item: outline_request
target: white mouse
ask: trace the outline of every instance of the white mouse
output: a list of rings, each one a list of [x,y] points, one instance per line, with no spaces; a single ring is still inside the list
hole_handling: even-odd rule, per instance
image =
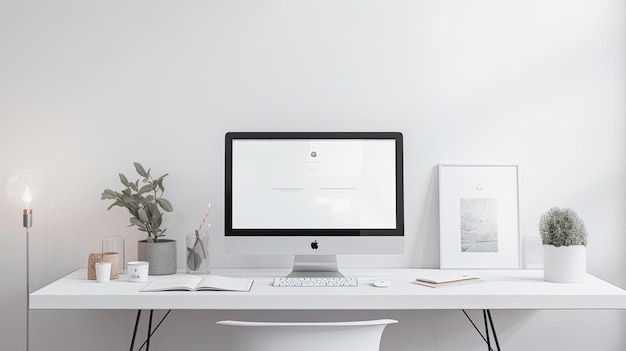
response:
[[[390,280],[378,279],[373,281],[373,285],[376,287],[387,287],[391,286],[391,282]]]

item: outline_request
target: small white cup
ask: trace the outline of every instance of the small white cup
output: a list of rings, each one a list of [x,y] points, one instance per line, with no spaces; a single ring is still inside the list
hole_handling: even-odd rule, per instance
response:
[[[149,262],[145,261],[132,261],[127,263],[127,267],[128,277],[129,281],[134,282],[146,282],[148,279],[149,266]]]
[[[111,262],[97,262],[93,265],[95,265],[96,277],[97,282],[101,283],[105,283],[110,281],[111,271]]]

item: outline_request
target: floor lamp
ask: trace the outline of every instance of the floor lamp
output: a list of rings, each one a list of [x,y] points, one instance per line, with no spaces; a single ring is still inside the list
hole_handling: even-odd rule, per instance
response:
[[[9,182],[7,189],[7,195],[14,206],[18,207],[23,209],[23,226],[25,229],[25,245],[26,257],[25,261],[26,269],[26,350],[28,351],[30,339],[29,337],[30,327],[30,270],[29,265],[30,261],[29,256],[29,232],[32,225],[32,221],[33,211],[31,206],[33,199],[33,190],[36,192],[40,190],[38,186],[33,183],[33,176],[29,175],[19,174],[12,177]]]

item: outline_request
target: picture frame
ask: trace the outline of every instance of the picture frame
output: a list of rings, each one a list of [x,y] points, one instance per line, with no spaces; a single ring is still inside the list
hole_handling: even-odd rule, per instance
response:
[[[521,264],[519,225],[519,190],[517,165],[469,165],[439,164],[440,237],[440,269],[519,269]]]

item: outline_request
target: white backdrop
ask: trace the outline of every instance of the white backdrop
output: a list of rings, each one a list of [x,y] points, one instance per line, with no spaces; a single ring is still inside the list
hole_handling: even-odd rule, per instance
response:
[[[167,236],[179,241],[179,267],[183,267],[183,238],[197,225],[210,201],[212,205],[211,261],[214,266],[289,266],[289,257],[241,257],[225,255],[221,250],[223,225],[223,136],[226,131],[398,131],[405,135],[405,201],[407,245],[404,255],[338,258],[342,266],[437,267],[439,260],[437,163],[519,164],[521,236],[535,236],[540,215],[551,206],[569,206],[579,213],[589,228],[588,271],[626,288],[626,161],[626,3],[618,0],[477,1],[343,0],[128,1],[4,0],[0,6],[0,179],[5,183],[14,172],[31,167],[46,180],[46,199],[35,212],[30,244],[31,286],[34,290],[87,263],[88,253],[97,250],[102,236],[124,235],[129,259],[134,259],[139,232],[125,228],[127,216],[121,208],[106,212],[107,203],[100,200],[101,190],[118,186],[117,172],[133,174],[132,162],[138,160],[158,174],[167,173],[166,194],[176,211],[166,216]],[[589,349],[626,350],[626,311],[494,311],[502,346],[508,350]],[[108,350],[128,348],[135,315],[130,311],[34,311],[31,320],[31,350]],[[20,210],[0,196],[0,230],[2,234],[0,344],[2,350],[24,350],[25,318],[25,249]],[[483,350],[485,346],[459,311],[402,312],[390,311],[383,317],[398,318],[401,324],[387,329],[382,350]],[[222,341],[213,321],[223,318],[262,319],[343,319],[380,317],[366,312],[327,313],[269,312],[244,313],[176,311],[157,334],[152,350],[218,350]]]

